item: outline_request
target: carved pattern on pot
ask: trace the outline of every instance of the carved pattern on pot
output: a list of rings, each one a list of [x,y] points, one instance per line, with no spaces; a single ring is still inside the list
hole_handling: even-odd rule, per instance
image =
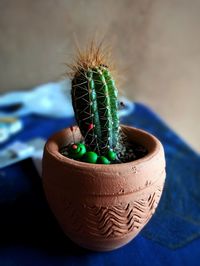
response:
[[[90,206],[82,205],[82,208],[79,208],[79,213],[69,202],[67,205],[68,220],[70,221],[70,226],[74,232],[88,235],[105,239],[106,238],[115,238],[123,236],[132,232],[133,231],[137,231],[147,223],[153,214],[159,202],[162,191],[162,187],[158,186],[153,193],[146,195],[142,198],[128,203],[119,204],[115,206],[104,207],[94,206]]]

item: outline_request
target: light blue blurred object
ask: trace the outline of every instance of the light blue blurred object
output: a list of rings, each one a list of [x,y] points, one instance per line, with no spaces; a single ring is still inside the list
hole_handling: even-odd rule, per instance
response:
[[[74,114],[71,102],[71,81],[68,79],[57,82],[53,82],[41,85],[37,87],[30,91],[23,91],[8,93],[4,95],[0,96],[0,108],[15,105],[20,105],[17,111],[9,112],[9,116],[17,117],[26,115],[30,114],[34,114],[56,118],[72,117]],[[119,115],[124,116],[130,114],[133,110],[134,104],[126,98],[122,97],[118,99],[124,103],[124,108],[121,110],[119,110]],[[8,115],[5,111],[0,111],[0,117]]]
[[[41,165],[43,150],[46,141],[44,139],[40,138],[35,138],[28,141],[29,142],[16,141],[10,144],[9,146],[2,150],[0,150],[0,169],[29,158],[32,158],[34,164],[40,175],[41,175]]]
[[[0,97],[0,107],[10,106],[16,104],[21,104],[21,108],[16,111],[8,114],[11,116],[22,116],[30,114],[35,114],[53,117],[68,117],[73,115],[73,112],[71,104],[70,95],[70,80],[63,80],[63,81],[44,84],[37,87],[30,91],[25,92],[25,91],[14,92],[6,94]],[[6,112],[0,112],[0,115],[6,115]]]
[[[23,124],[21,120],[17,118],[11,117],[7,117],[9,116],[4,117],[0,116],[0,144],[8,140],[10,136],[19,132],[23,128]]]
[[[119,116],[121,117],[126,116],[130,114],[134,111],[135,106],[133,102],[128,100],[126,97],[122,96],[119,99],[119,101],[123,103],[124,106],[123,109],[119,110]]]

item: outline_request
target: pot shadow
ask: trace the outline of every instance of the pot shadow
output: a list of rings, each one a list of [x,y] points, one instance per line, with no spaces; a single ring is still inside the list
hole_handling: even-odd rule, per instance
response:
[[[65,236],[58,224],[48,205],[43,191],[41,179],[38,175],[31,161],[32,160],[26,160],[23,164],[23,172],[29,174],[18,178],[13,182],[12,177],[8,176],[6,178],[11,178],[12,184],[15,188],[14,195],[5,197],[2,197],[1,191],[4,191],[4,196],[6,193],[6,189],[8,188],[8,184],[2,183],[0,187],[0,247],[19,246],[23,246],[39,250],[49,254],[63,256],[71,255],[82,256],[92,252],[82,248],[73,243],[70,239]]]

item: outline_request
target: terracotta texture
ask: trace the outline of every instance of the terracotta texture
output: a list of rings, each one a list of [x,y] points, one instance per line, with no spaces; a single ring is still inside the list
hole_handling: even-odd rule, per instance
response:
[[[73,142],[73,137],[70,129],[66,129],[59,132],[50,138],[46,144],[44,152],[43,163],[43,183],[46,196],[49,204],[60,225],[67,236],[79,245],[92,250],[105,251],[119,248],[127,243],[135,237],[149,220],[154,212],[157,206],[161,196],[165,178],[165,161],[163,148],[160,142],[153,136],[148,133],[141,130],[125,126],[122,126],[129,140],[137,142],[146,147],[148,151],[148,155],[138,160],[128,163],[108,165],[101,165],[79,162],[65,157],[60,154],[59,150],[62,146]],[[74,135],[76,140],[80,140],[80,133],[77,127]]]

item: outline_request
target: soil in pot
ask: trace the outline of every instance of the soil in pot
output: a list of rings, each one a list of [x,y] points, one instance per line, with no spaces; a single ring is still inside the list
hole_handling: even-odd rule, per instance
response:
[[[140,144],[139,144],[135,142],[128,143],[130,142],[126,142],[122,148],[120,150],[116,159],[111,162],[112,163],[114,164],[119,163],[124,163],[134,161],[144,157],[144,156],[148,154],[148,152],[146,148]],[[60,152],[61,154],[66,157],[70,157],[69,155],[69,151],[72,145],[74,145],[74,143],[69,145],[61,147]],[[77,159],[75,160],[80,160],[81,162],[81,159]],[[88,151],[88,148],[87,149]]]

